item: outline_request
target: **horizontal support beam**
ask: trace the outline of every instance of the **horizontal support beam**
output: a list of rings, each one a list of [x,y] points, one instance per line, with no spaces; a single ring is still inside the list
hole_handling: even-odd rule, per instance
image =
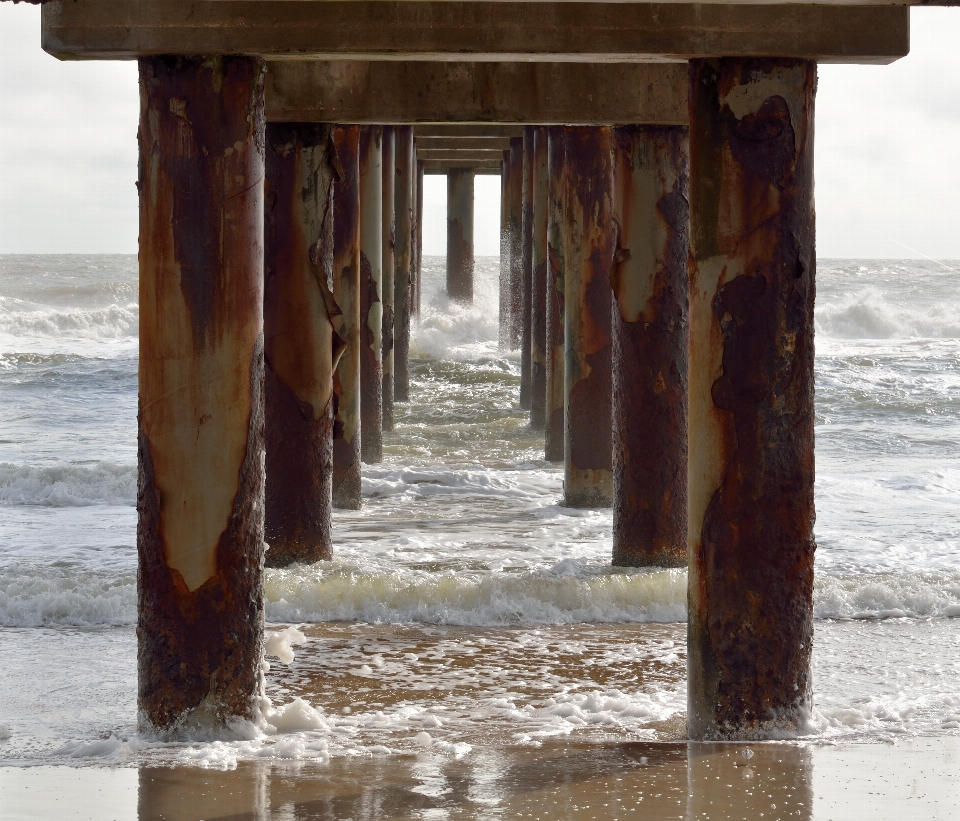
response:
[[[514,125],[466,124],[421,124],[414,127],[415,137],[419,140],[425,138],[499,138],[508,140],[514,137],[523,137],[523,127]]]
[[[252,54],[273,58],[409,59],[456,60],[634,61],[666,58],[678,60],[714,56],[781,56],[842,63],[887,63],[907,54],[909,46],[909,10],[906,6],[750,5],[671,3],[426,1],[280,0],[50,0],[43,5],[42,43],[45,50],[61,58],[130,59],[144,55],[173,54],[195,55]]]
[[[417,146],[417,158],[425,160],[429,159],[456,162],[467,161],[491,161],[498,162],[503,159],[503,149],[481,150],[483,149],[455,150],[423,148]]]
[[[425,149],[430,150],[449,150],[466,151],[475,149],[484,151],[493,150],[503,151],[509,149],[509,138],[491,137],[444,137],[415,135],[418,152]]]
[[[663,125],[686,125],[688,70],[684,63],[616,63],[612,64],[384,61],[281,61],[268,64],[265,93],[268,121],[352,123],[364,124],[438,122],[487,123],[524,123],[548,125],[578,125],[635,123]]]
[[[424,169],[426,174],[445,174],[452,170],[461,170],[465,168],[473,171],[477,174],[484,174],[497,175],[501,173],[501,164],[488,161],[477,161],[465,164],[434,160],[426,160],[424,163]]]

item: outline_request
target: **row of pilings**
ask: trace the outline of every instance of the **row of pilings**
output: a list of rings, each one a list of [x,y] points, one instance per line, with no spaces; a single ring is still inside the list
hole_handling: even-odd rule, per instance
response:
[[[692,738],[755,738],[799,730],[810,704],[813,538],[813,304],[815,263],[812,170],[814,64],[809,61],[730,58],[690,62],[690,129],[654,126],[530,128],[505,156],[502,341],[524,352],[522,401],[544,433],[547,458],[563,454],[568,505],[614,504],[615,561],[621,564],[687,563],[689,570],[689,730]],[[379,431],[393,425],[393,403],[409,398],[409,323],[418,306],[418,176],[412,129],[264,122],[262,60],[242,57],[140,59],[140,312],[138,547],[140,724],[168,736],[256,717],[261,680],[265,565],[330,556],[330,504],[358,504],[360,459],[379,459]]]

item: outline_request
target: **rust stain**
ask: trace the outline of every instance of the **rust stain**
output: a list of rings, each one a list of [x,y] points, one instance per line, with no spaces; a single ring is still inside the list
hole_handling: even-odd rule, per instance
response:
[[[547,274],[548,265],[547,241],[548,162],[547,128],[536,127],[534,134],[533,169],[532,179],[533,189],[531,210],[532,222],[531,264],[532,268],[531,293],[531,366],[530,385],[531,429],[544,430],[546,426],[547,332],[546,326]]]
[[[566,129],[565,167],[566,181],[565,217],[567,230],[564,242],[566,270],[564,296],[565,300],[566,390],[565,505],[580,507],[598,507],[612,505],[612,397],[611,364],[612,336],[611,319],[612,301],[611,276],[616,240],[616,230],[613,218],[612,131],[609,127],[577,127]]]
[[[232,718],[250,718],[259,680],[263,617],[263,282],[262,241],[264,152],[263,61],[255,58],[193,58],[157,57],[140,59],[140,346],[138,437],[138,696],[140,729],[174,736],[199,726],[224,727]]]
[[[361,415],[360,362],[361,334],[360,222],[359,125],[341,125],[332,128],[333,144],[342,175],[334,181],[334,221],[333,296],[342,313],[333,319],[335,331],[345,346],[335,371],[334,392],[336,396],[333,451],[333,504],[335,508],[361,509]]]
[[[613,313],[613,435],[614,447],[613,564],[617,566],[686,566],[687,560],[687,407],[689,330],[687,266],[688,244],[688,130],[677,127],[629,126],[615,128],[616,219],[619,229],[613,281],[617,305]]]
[[[382,126],[366,126],[361,128],[360,145],[360,211],[360,300],[361,332],[360,349],[361,363],[361,457],[364,463],[379,463],[382,459],[382,390],[383,376],[382,353],[382,333],[383,313],[381,300],[383,227],[382,204]]]
[[[405,402],[409,400],[409,358],[412,282],[414,276],[412,243],[414,232],[414,206],[416,161],[414,155],[413,126],[396,126],[395,130],[396,138],[396,153],[394,213],[395,221],[394,276],[394,331],[393,335],[394,351],[393,394],[394,402]]]
[[[812,141],[816,67],[812,61],[766,59],[691,62],[691,204],[694,227],[691,246],[691,437],[705,445],[696,462],[691,450],[690,548],[692,555],[690,642],[692,738],[755,738],[800,729],[811,700],[810,669],[814,544],[813,317],[815,267]]]
[[[565,152],[564,129],[558,126],[548,128],[548,223],[547,227],[548,263],[545,300],[546,304],[546,407],[545,458],[552,462],[562,462],[564,458],[564,407],[565,399],[564,376],[564,284],[565,270],[563,240],[564,232],[564,162]]]
[[[331,127],[317,124],[269,124],[267,135],[267,161],[265,225],[265,289],[264,312],[266,361],[266,515],[267,565],[274,566],[332,558],[330,493],[332,484],[333,367],[340,350],[330,314],[332,297],[327,286],[333,263],[333,201],[335,173],[328,150]]]
[[[381,297],[383,306],[381,339],[383,360],[383,379],[381,396],[383,420],[381,429],[391,432],[394,428],[394,308],[395,286],[395,170],[395,130],[393,126],[384,126],[382,145],[382,259],[383,268]]]

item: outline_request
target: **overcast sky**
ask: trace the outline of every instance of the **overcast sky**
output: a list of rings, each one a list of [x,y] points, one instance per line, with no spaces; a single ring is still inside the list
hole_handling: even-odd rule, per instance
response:
[[[930,256],[939,259],[960,259],[960,62],[956,58],[960,36],[960,8],[913,8],[912,13],[912,55],[889,66],[821,66],[816,119],[816,193],[819,257],[865,258]],[[137,233],[136,179],[138,98],[136,63],[60,62],[40,51],[38,7],[0,2],[0,253],[136,253]],[[476,242],[478,255],[499,252],[499,178],[477,177]],[[428,177],[425,197],[424,254],[445,253],[445,183],[442,177]]]

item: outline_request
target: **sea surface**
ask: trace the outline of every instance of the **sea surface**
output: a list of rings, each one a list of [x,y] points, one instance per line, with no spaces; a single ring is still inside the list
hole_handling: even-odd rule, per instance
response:
[[[335,560],[266,572],[269,669],[259,725],[238,728],[232,736],[167,744],[136,734],[136,524],[137,271],[133,256],[2,256],[0,260],[0,765],[176,763],[230,769],[250,759],[309,760],[322,764],[346,756],[390,756],[423,750],[460,760],[497,747],[537,747],[560,737],[579,742],[681,739],[684,735],[686,574],[679,570],[611,569],[611,512],[561,508],[561,470],[543,461],[542,442],[518,407],[519,360],[497,348],[497,258],[478,259],[477,300],[470,308],[450,303],[443,294],[443,258],[425,258],[422,314],[412,333],[411,402],[398,407],[396,432],[384,435],[384,464],[364,467],[362,511],[334,513]],[[823,260],[819,262],[816,319],[817,539],[814,654],[815,702],[804,740],[874,742],[907,737],[960,736],[960,263]]]

